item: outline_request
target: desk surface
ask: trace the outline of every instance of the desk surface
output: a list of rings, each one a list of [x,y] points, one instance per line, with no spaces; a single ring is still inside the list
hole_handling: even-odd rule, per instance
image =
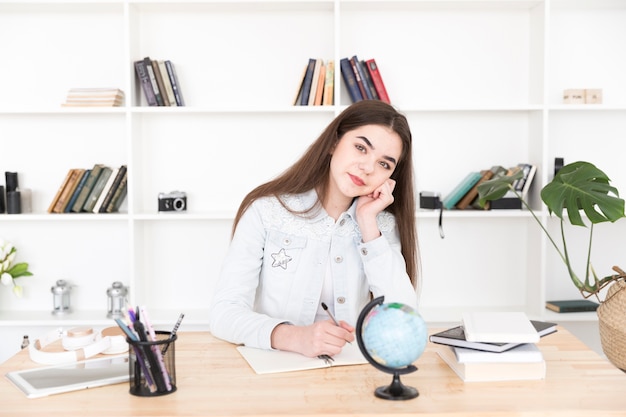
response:
[[[176,375],[178,391],[170,395],[146,398],[129,395],[129,385],[125,383],[29,400],[3,376],[9,371],[40,366],[31,362],[26,351],[20,352],[0,366],[0,416],[64,416],[185,416],[374,415],[501,416],[573,416],[626,416],[626,375],[591,350],[562,327],[557,333],[542,338],[539,344],[547,363],[546,380],[491,383],[463,383],[436,354],[439,345],[429,343],[425,352],[416,362],[419,371],[401,377],[404,384],[418,388],[419,397],[408,401],[390,401],[377,398],[373,395],[374,388],[391,383],[391,375],[380,372],[369,364],[266,375],[256,375],[231,344],[216,339],[208,333],[180,333],[176,346]]]

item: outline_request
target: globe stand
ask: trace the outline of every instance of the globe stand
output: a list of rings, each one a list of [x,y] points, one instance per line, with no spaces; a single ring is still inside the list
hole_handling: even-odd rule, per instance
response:
[[[390,400],[407,400],[415,398],[420,394],[417,389],[413,387],[406,386],[401,382],[400,377],[400,372],[393,372],[393,379],[391,384],[387,386],[383,386],[379,387],[375,390],[375,396],[379,398]],[[413,367],[415,371],[418,368]]]
[[[382,304],[384,300],[384,295],[373,300],[364,307],[357,320],[356,331],[357,340],[359,348],[366,359],[372,366],[384,372],[393,374],[392,384],[379,387],[374,392],[376,397],[388,400],[407,400],[415,398],[419,395],[418,389],[412,387],[406,386],[400,381],[400,374],[406,374],[417,371],[417,367],[413,365],[409,365],[404,368],[393,368],[385,366],[379,363],[370,355],[365,346],[362,339],[362,329],[364,320],[368,313],[376,306]]]

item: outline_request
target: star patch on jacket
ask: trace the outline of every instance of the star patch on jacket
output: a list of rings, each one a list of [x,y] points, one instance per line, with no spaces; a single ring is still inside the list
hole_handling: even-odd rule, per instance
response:
[[[280,248],[282,249],[277,253],[271,254],[271,255],[273,259],[272,267],[280,267],[286,270],[287,268],[287,263],[291,261],[292,259],[293,258],[288,255],[287,255],[284,248]]]

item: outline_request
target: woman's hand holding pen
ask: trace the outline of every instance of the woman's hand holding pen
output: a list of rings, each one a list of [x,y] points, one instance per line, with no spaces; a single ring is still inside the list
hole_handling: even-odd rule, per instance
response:
[[[308,326],[297,326],[285,324],[281,324],[275,328],[272,334],[272,347],[276,349],[297,352],[309,357],[314,357],[325,354],[332,356],[340,353],[344,345],[355,341],[354,331],[354,327],[343,321],[339,321],[339,327],[331,319],[327,320],[316,322]]]

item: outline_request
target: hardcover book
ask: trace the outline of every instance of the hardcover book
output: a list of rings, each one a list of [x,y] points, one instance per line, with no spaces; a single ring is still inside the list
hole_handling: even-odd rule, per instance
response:
[[[157,60],[151,60],[151,63],[153,71],[154,72],[159,92],[162,98],[163,104],[165,106],[170,106],[169,99],[166,92],[165,87],[160,69],[159,65]]]
[[[323,97],[323,105],[334,105],[334,60],[329,60],[326,65],[326,70],[324,90]]]
[[[596,311],[599,306],[599,304],[593,301],[586,299],[576,299],[572,300],[554,300],[546,302],[546,308],[559,313],[580,312],[592,311]]]
[[[73,169],[70,177],[56,203],[53,209],[53,213],[63,213],[71,198],[79,182],[83,175],[85,170],[81,168]]]
[[[300,105],[304,106],[308,105],[310,93],[311,93],[314,72],[317,61],[315,58],[310,58],[308,64],[303,83],[302,90]]]
[[[479,342],[469,342],[465,337],[463,326],[456,326],[429,336],[429,340],[434,343],[471,349],[497,353],[504,352],[520,345],[520,343],[501,343]],[[556,327],[557,323],[531,320],[531,323],[540,337],[551,334],[557,331]]]
[[[442,201],[442,204],[445,209],[452,209],[463,197],[482,177],[481,173],[476,171],[477,172],[471,172],[459,183],[453,189]]]
[[[326,72],[326,66],[322,60],[322,62],[320,67],[320,71],[318,76],[317,83],[316,92],[313,105],[317,106],[322,105],[324,91]]]
[[[357,102],[363,100],[363,97],[357,84],[356,78],[350,62],[348,58],[341,58],[340,61],[340,68],[341,74],[352,101],[353,102]]]
[[[463,363],[459,362],[455,354],[453,347],[447,346],[437,350],[437,353],[444,362],[456,373],[459,378],[465,382],[474,382],[528,380],[537,380],[544,379],[546,374],[546,364],[544,360],[533,362],[467,362]]]
[[[459,347],[452,347],[458,362],[461,363],[495,363],[518,362],[539,362],[543,360],[543,355],[535,343],[527,343],[521,344],[503,352],[491,352]]]
[[[73,169],[70,169],[67,173],[63,181],[57,191],[54,197],[47,210],[48,213],[53,213],[56,205],[58,201],[66,186],[70,180],[73,174]]]
[[[158,62],[158,66],[161,76],[163,84],[165,91],[165,95],[167,98],[168,103],[169,101],[169,106],[177,106],[176,99],[174,93],[167,71],[164,60],[160,60],[156,62]]]
[[[314,68],[309,95],[307,105],[312,106],[314,105],[317,93],[318,85],[322,64],[322,60],[316,58]]]
[[[365,84],[364,80],[362,76],[362,71],[360,70],[358,57],[355,54],[350,60],[351,67],[355,76],[356,81],[360,92],[363,99],[372,99],[371,94]]]
[[[96,163],[92,168],[87,178],[85,183],[73,205],[71,211],[75,213],[80,213],[85,202],[103,168],[103,164]]]
[[[377,64],[375,59],[366,60],[366,67],[370,75],[379,97],[383,101],[390,104],[390,100]]]
[[[93,212],[93,208],[95,205],[110,176],[112,172],[111,167],[103,166],[100,174],[97,179],[84,204],[82,210],[84,212]]]
[[[371,96],[375,100],[379,100],[380,98],[374,85],[370,74],[367,69],[367,65],[365,60],[361,60],[359,63],[359,67],[361,71],[361,74],[364,80],[364,83],[367,87]]]
[[[103,203],[106,196],[111,188],[116,177],[119,171],[119,168],[112,168],[111,172],[94,205],[92,209],[92,213],[98,213]]]
[[[155,94],[145,65],[144,60],[134,61],[135,70],[140,84],[145,97],[149,106],[158,106]]]
[[[127,178],[128,174],[127,171],[125,173],[110,202],[106,208],[106,213],[118,212],[120,207],[126,196],[127,192]]]
[[[113,179],[111,187],[106,191],[106,194],[98,210],[98,213],[106,213],[107,208],[111,202],[115,193],[120,185],[122,180],[125,176],[127,171],[127,166],[125,165],[120,166],[114,179]],[[112,174],[110,180],[113,176]],[[104,194],[104,192],[100,195]]]
[[[466,338],[468,341],[481,342],[504,343],[535,343],[539,340],[539,336],[536,330],[524,312],[467,312],[462,314],[462,321],[464,328]]]
[[[182,92],[175,67],[173,63],[169,60],[165,60],[165,64],[167,71],[168,76],[174,93],[175,99],[177,106],[184,106],[185,104]]]
[[[72,208],[85,185],[86,181],[89,177],[91,170],[86,168],[83,173],[70,199],[67,205],[65,206],[64,211],[66,213],[72,212]]]
[[[484,170],[480,171],[481,177],[472,187],[461,199],[455,206],[458,209],[462,210],[471,207],[471,203],[477,198],[478,194],[478,185],[492,178],[496,169],[492,167],[492,169],[488,170]]]
[[[150,81],[158,106],[164,106],[164,101],[158,86],[155,73],[152,64],[152,60],[148,57],[144,57],[144,65]]]

